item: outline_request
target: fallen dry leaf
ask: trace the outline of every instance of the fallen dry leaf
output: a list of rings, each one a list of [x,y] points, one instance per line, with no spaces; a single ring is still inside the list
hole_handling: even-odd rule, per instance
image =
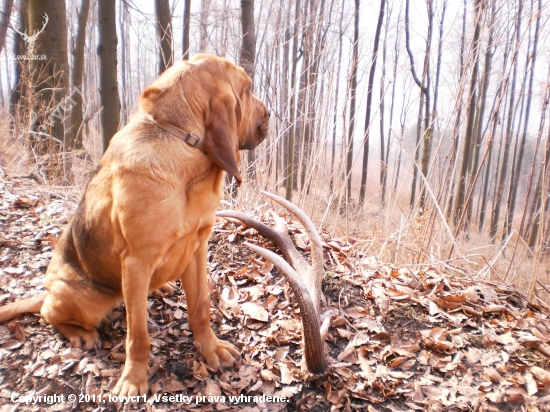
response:
[[[261,306],[255,303],[251,302],[246,302],[240,305],[240,306],[243,313],[253,319],[264,322],[268,321],[269,317],[269,314],[267,310]]]
[[[186,405],[155,403],[154,410],[240,411],[327,410],[417,410],[516,410],[544,411],[549,402],[550,380],[547,366],[550,353],[550,320],[547,312],[505,286],[451,276],[443,265],[396,267],[364,255],[365,243],[361,240],[333,238],[327,231],[321,231],[327,275],[323,282],[324,299],[321,313],[331,313],[324,343],[332,365],[326,375],[313,381],[304,369],[301,315],[291,289],[272,264],[259,258],[241,245],[244,239],[272,248],[272,244],[245,226],[219,219],[216,223],[209,252],[209,284],[212,302],[211,321],[217,335],[240,348],[242,360],[220,372],[209,369],[193,347],[193,335],[189,328],[185,296],[181,289],[148,299],[149,327],[151,343],[150,394],[210,394],[214,397],[247,395],[286,396],[290,402],[217,402]],[[118,306],[100,326],[101,347],[93,351],[69,348],[66,341],[41,319],[30,314],[0,326],[0,365],[3,380],[0,386],[0,404],[11,406],[12,382],[23,393],[62,393],[70,387],[89,394],[111,391],[125,361],[126,317],[124,306]],[[55,244],[80,199],[77,190],[72,198],[61,188],[40,187],[23,181],[18,188],[9,179],[0,182],[0,305],[35,294],[44,289],[43,280]],[[288,220],[289,233],[309,249],[301,224]],[[16,198],[30,199],[40,199],[35,207],[14,207]],[[99,406],[90,402],[69,407],[90,412]],[[37,412],[41,406],[27,408]]]

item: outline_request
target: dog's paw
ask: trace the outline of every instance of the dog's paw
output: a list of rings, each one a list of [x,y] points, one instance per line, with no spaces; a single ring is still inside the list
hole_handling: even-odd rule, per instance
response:
[[[197,350],[206,361],[209,366],[217,371],[221,367],[230,367],[234,365],[236,361],[240,359],[240,351],[233,345],[214,336],[214,338],[208,342],[202,343],[196,340],[195,340],[194,344]]]
[[[121,397],[126,396],[131,396],[146,395],[148,391],[147,382],[147,366],[144,367],[140,366],[132,366],[127,360],[122,374],[115,387],[112,392],[115,396]]]
[[[79,348],[81,347],[87,350],[89,350],[95,347],[99,347],[99,336],[97,331],[94,327],[90,330],[87,330],[79,326],[66,324],[57,324],[53,326],[62,333],[69,341],[73,347]]]

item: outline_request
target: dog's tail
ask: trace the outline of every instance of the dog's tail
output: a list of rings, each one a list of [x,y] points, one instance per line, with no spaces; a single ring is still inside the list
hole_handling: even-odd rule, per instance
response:
[[[6,321],[25,313],[34,313],[39,312],[49,292],[43,292],[37,296],[8,304],[4,306],[0,307],[0,322]]]

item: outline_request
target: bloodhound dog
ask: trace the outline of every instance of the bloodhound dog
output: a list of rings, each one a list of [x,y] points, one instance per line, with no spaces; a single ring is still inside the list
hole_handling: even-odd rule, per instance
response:
[[[207,281],[207,245],[215,219],[215,212],[220,202],[225,171],[234,176],[240,185],[239,150],[255,148],[266,136],[268,131],[269,110],[251,91],[251,81],[243,69],[223,58],[199,53],[190,60],[181,62],[167,70],[142,92],[138,110],[127,125],[114,136],[101,160],[98,172],[89,182],[75,215],[58,241],[44,281],[47,291],[36,297],[0,307],[0,322],[23,313],[37,311],[76,347],[93,348],[99,341],[96,326],[109,310],[122,299],[127,311],[127,355],[123,372],[113,391],[116,396],[147,395],[147,374],[150,343],[147,327],[147,299],[149,292],[179,278],[186,295],[189,321],[197,350],[211,367],[232,366],[240,352],[232,345],[217,338],[210,325],[210,308]]]

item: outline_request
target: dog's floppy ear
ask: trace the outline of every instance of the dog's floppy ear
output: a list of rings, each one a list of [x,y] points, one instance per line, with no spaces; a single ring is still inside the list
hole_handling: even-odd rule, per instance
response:
[[[242,181],[238,165],[238,156],[239,144],[237,130],[242,117],[242,113],[239,101],[231,93],[224,93],[220,94],[215,94],[210,101],[208,114],[205,126],[205,150],[214,163],[231,175],[235,177],[239,186]]]

